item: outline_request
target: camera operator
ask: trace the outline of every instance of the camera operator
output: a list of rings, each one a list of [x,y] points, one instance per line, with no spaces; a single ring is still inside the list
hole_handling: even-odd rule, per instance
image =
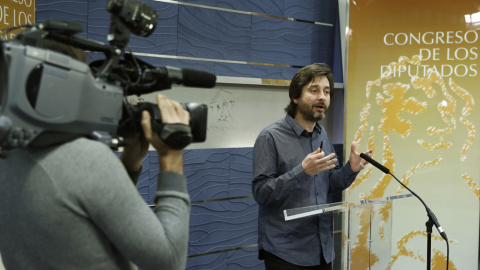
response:
[[[11,152],[7,159],[0,159],[0,253],[6,269],[133,269],[137,266],[142,269],[185,269],[188,242],[190,201],[183,172],[183,161],[182,150],[176,150],[165,144],[151,128],[149,112],[143,111],[141,124],[144,132],[135,136],[119,158],[103,143],[85,138],[81,138],[55,146],[19,148]],[[161,171],[158,176],[154,210],[149,208],[136,189],[136,183],[142,168],[142,162],[150,144],[157,150]],[[189,113],[177,102],[170,100],[161,94],[156,99],[165,125],[176,123],[189,124]]]

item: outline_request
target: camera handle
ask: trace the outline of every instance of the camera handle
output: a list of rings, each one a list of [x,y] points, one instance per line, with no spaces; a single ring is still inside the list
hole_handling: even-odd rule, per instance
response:
[[[151,126],[153,131],[157,133],[162,140],[168,145],[173,148],[179,150],[183,149],[191,143],[193,139],[190,126],[183,124],[178,123],[170,124],[166,124],[162,123],[161,114],[157,107],[151,106],[146,106],[145,109],[150,113],[151,117]]]

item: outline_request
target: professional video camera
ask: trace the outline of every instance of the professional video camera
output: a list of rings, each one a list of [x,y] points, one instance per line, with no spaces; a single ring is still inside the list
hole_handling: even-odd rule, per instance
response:
[[[114,149],[122,145],[123,138],[143,131],[140,125],[141,110],[148,110],[152,116],[152,127],[166,143],[177,149],[182,149],[192,142],[202,142],[206,140],[207,106],[203,104],[193,103],[182,104],[191,117],[189,126],[178,124],[163,125],[157,105],[151,103],[129,104],[126,97],[130,95],[140,95],[160,90],[169,89],[173,83],[189,86],[210,88],[215,86],[216,77],[211,73],[189,69],[181,69],[170,67],[155,67],[135,57],[131,51],[125,51],[131,33],[145,37],[150,35],[155,29],[158,19],[156,11],[139,0],[110,0],[106,6],[111,15],[111,23],[108,37],[109,45],[76,36],[82,29],[80,24],[61,20],[48,20],[39,24],[26,26],[30,29],[23,31],[12,40],[0,42],[0,154],[4,155],[10,150],[26,146],[42,147],[68,141],[80,137],[87,137],[101,141]],[[105,58],[88,64],[63,54],[44,48],[45,40],[51,40],[87,51],[104,53]]]

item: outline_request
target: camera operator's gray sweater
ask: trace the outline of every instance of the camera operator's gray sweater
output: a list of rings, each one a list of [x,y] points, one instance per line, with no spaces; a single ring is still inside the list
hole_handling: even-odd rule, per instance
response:
[[[176,173],[160,172],[155,195],[156,208],[152,211],[141,197],[120,161],[108,147],[101,143],[83,139],[78,139],[60,146],[41,149],[19,149],[10,153],[7,159],[0,159],[0,252],[6,269],[103,269],[135,269],[134,264],[143,269],[185,269],[188,240],[190,202],[186,187],[186,178]]]

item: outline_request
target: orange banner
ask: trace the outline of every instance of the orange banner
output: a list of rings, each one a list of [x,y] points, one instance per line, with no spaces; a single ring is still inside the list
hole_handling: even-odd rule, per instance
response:
[[[346,91],[346,146],[354,140],[359,142],[359,153],[372,148],[374,159],[388,168],[399,180],[421,196],[435,214],[449,237],[451,250],[458,250],[450,256],[449,269],[478,269],[479,219],[479,207],[480,143],[478,133],[480,114],[474,103],[480,99],[480,6],[477,0],[450,1],[426,0],[421,1],[399,0],[380,1],[370,0],[351,0],[349,6],[349,26],[347,32],[348,57]],[[408,199],[394,207],[391,257],[369,262],[379,267],[371,269],[424,269],[427,258],[425,224],[427,217],[424,206],[416,199]],[[346,192],[346,200],[350,202],[410,193],[390,175],[386,175],[372,166],[368,166]],[[446,269],[446,242],[434,231],[432,241],[432,270]],[[368,260],[359,259],[369,255],[363,243],[357,242],[351,256],[359,256],[351,269],[368,269]],[[393,216],[385,209],[374,213],[386,222]],[[372,232],[381,235],[382,231]]]
[[[0,36],[5,33],[6,29],[14,27],[21,27],[22,25],[33,24],[35,23],[35,0],[0,0]],[[20,29],[11,31],[6,34],[7,39],[13,38]]]

